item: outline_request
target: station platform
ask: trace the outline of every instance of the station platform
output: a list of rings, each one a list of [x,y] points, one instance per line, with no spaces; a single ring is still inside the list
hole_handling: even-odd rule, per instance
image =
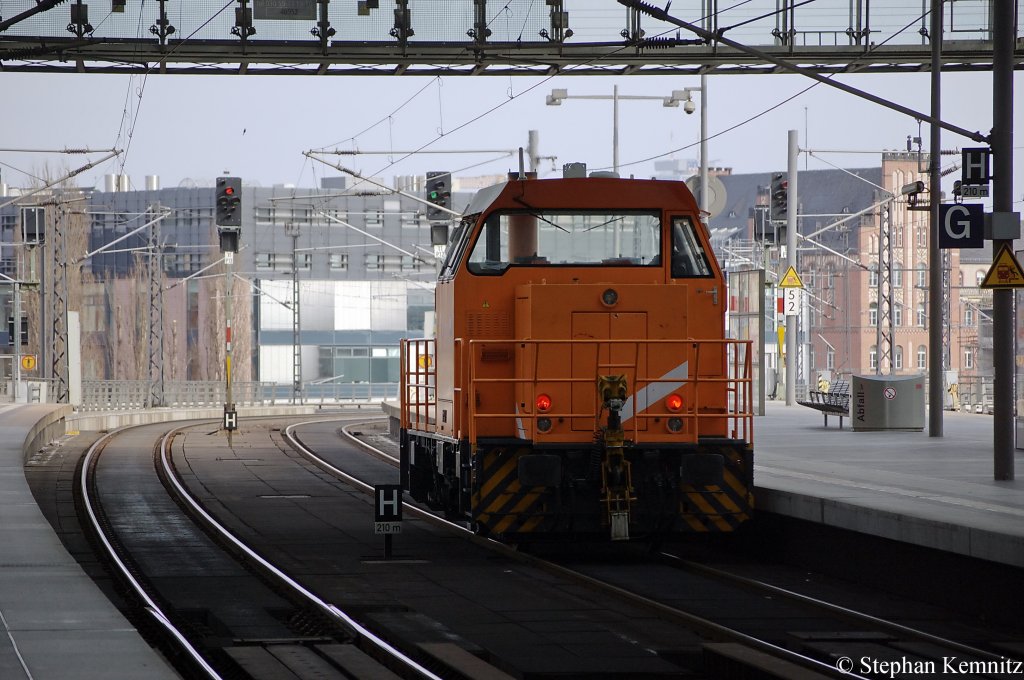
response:
[[[61,680],[71,677],[90,680],[179,678],[178,674],[149,646],[69,554],[36,503],[25,477],[26,456],[65,434],[65,419],[71,414],[71,407],[52,405],[0,406],[0,569],[0,679]]]
[[[833,416],[825,427],[821,413],[805,406],[767,402],[766,415],[755,419],[755,477],[756,509],[990,561],[1024,567],[1024,451],[1015,450],[1015,481],[995,481],[993,477],[993,416],[945,411],[942,437],[930,437],[926,431],[852,431],[849,418],[842,430]]]

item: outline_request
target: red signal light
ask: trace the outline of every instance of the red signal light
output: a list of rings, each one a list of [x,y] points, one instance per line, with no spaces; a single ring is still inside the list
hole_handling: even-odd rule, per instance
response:
[[[241,177],[219,177],[216,182],[215,203],[215,224],[219,227],[234,226],[240,228],[242,219],[241,206],[242,199],[241,190]]]
[[[548,395],[544,394],[539,394],[536,399],[536,406],[539,412],[545,412],[549,411],[552,405],[551,399]]]
[[[683,400],[681,396],[677,394],[670,394],[666,399],[666,405],[669,410],[675,412],[679,411],[683,405]]]

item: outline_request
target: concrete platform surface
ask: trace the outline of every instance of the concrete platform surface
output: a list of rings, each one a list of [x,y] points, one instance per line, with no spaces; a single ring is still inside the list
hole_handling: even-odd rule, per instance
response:
[[[995,482],[993,472],[993,418],[989,415],[945,412],[942,437],[930,437],[927,432],[852,432],[849,418],[844,419],[844,429],[838,429],[838,418],[832,415],[826,428],[821,413],[805,406],[768,402],[765,416],[755,418],[755,476],[756,508],[816,522],[988,560],[1024,567],[1024,451],[1015,451],[1016,480]]]
[[[72,678],[91,680],[138,679],[172,679],[180,676],[148,645],[67,552],[35,502],[24,474],[25,455],[54,433],[64,434],[63,420],[69,408],[51,405],[0,406],[0,585],[0,679],[61,680]]]

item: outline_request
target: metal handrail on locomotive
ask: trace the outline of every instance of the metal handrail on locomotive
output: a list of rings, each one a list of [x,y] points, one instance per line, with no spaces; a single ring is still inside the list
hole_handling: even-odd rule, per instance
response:
[[[749,518],[753,503],[753,428],[750,342],[725,338],[725,281],[694,198],[683,182],[591,177],[540,180],[512,174],[507,182],[479,191],[452,236],[436,287],[436,338],[406,340],[401,347],[401,483],[414,499],[471,524],[478,533],[513,542],[540,537],[656,540],[691,532],[728,532]]]

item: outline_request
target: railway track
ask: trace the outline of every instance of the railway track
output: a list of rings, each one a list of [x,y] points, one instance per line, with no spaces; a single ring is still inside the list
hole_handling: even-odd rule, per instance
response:
[[[379,537],[364,536],[331,546],[338,534],[358,534],[344,520],[359,512],[371,519],[369,488],[394,477],[394,457],[375,446],[372,458],[338,445],[338,424],[251,425],[227,448],[206,422],[163,432],[158,428],[136,428],[103,438],[88,452],[81,486],[126,584],[138,584],[139,617],[184,646],[169,653],[194,677],[264,678],[283,668],[288,677],[523,677],[623,677],[621,668],[593,659],[548,653],[562,661],[522,660],[530,646],[500,648],[505,632],[473,638],[496,622],[465,621],[444,602],[462,600],[489,607],[488,599],[505,597],[518,617],[551,617],[551,636],[570,636],[579,625],[607,628],[607,647],[619,645],[636,656],[623,661],[639,677],[743,677],[772,668],[776,677],[884,677],[878,669],[843,668],[838,655],[855,647],[887,664],[894,650],[913,660],[931,658],[941,650],[962,660],[996,658],[962,646],[948,646],[936,636],[913,637],[910,630],[883,629],[877,620],[822,619],[830,623],[801,628],[807,635],[780,643],[779,629],[765,633],[691,612],[664,592],[676,589],[679,601],[695,586],[639,569],[675,573],[701,572],[701,565],[673,565],[647,558],[624,569],[551,563],[481,537],[409,504],[410,530],[400,538],[398,559],[389,563],[376,558]],[[787,599],[785,606],[801,612],[791,619],[806,624],[812,604],[753,591],[750,583],[729,587],[757,605]],[[649,593],[636,585],[638,580],[668,585]],[[441,594],[426,591],[443,578],[453,580]],[[586,612],[551,615],[557,605]],[[292,451],[293,445],[318,462],[314,465]],[[693,578],[721,581],[705,571]],[[322,531],[304,526],[333,522]],[[374,672],[351,670],[372,663]],[[418,534],[426,547],[411,547]]]
[[[184,673],[198,677],[223,678],[317,677],[321,678],[394,677],[437,679],[441,677],[403,654],[339,608],[312,593],[229,532],[182,483],[169,453],[175,436],[189,429],[212,427],[207,423],[176,428],[161,435],[153,456],[141,462],[135,454],[143,428],[107,434],[86,451],[79,483],[86,516],[110,563],[142,611],[173,642],[168,645]],[[117,468],[116,480],[102,480],[101,462]],[[131,477],[130,492],[116,485]],[[237,560],[223,552],[227,545]]]
[[[716,642],[711,648],[711,667],[721,670],[748,664],[764,669],[772,666],[774,658],[832,677],[884,677],[895,671],[918,668],[937,673],[962,674],[962,669],[978,669],[994,674],[1004,673],[1015,663],[998,651],[998,644],[968,644],[911,626],[694,561],[665,551],[629,564],[630,578],[623,578],[624,570],[601,561],[587,566],[572,558],[541,562],[547,567],[622,599],[651,606],[663,616],[692,627]],[[712,610],[717,606],[700,600],[718,603],[730,596],[722,588],[754,598],[760,606],[770,605],[770,609],[732,624]],[[352,435],[347,427],[341,430],[373,455],[394,465],[399,463],[394,454]],[[765,631],[764,620],[800,620],[803,631]],[[990,632],[963,627],[964,634],[983,640]],[[428,513],[433,521],[469,533],[464,527]],[[714,598],[692,597],[693,593],[719,592]],[[476,539],[501,551],[508,548],[484,539]]]

